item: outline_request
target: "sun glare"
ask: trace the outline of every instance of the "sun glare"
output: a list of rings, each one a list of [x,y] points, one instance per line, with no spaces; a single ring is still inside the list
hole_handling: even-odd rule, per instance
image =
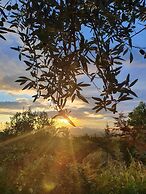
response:
[[[60,121],[57,121],[61,124],[65,124],[63,125],[69,124],[68,120],[60,118],[61,119],[57,119]]]
[[[57,118],[56,121],[56,126],[59,127],[72,127],[72,126],[67,119],[63,118]],[[69,116],[69,120],[70,118],[73,122],[78,123],[77,119],[73,117]]]

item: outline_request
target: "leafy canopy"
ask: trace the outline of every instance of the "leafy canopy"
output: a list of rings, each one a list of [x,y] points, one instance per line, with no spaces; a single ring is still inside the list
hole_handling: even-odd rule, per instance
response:
[[[10,118],[10,122],[4,131],[4,133],[6,136],[9,135],[21,135],[22,133],[29,132],[36,132],[40,130],[44,129],[45,126],[53,126],[53,122],[50,121],[46,112],[32,112],[30,108],[29,110],[22,112],[18,112]]]
[[[146,103],[142,102],[140,102],[138,106],[128,115],[129,119],[128,121],[129,125],[136,127],[144,127],[145,129],[146,125]]]
[[[133,60],[132,50],[134,46],[132,42],[133,37],[139,34],[146,29],[144,23],[146,20],[146,15],[145,0],[91,0],[24,0],[10,1],[6,4],[0,6],[0,37],[4,39],[3,32],[12,29],[18,34],[23,44],[12,49],[19,51],[19,59],[24,61],[27,67],[26,71],[30,72],[30,77],[20,77],[17,81],[21,85],[25,85],[23,89],[30,89],[32,88],[36,90],[36,95],[33,96],[35,100],[41,96],[45,99],[52,100],[59,109],[63,109],[68,98],[73,101],[78,98],[88,103],[87,97],[83,96],[82,91],[85,87],[94,86],[97,91],[97,95],[92,97],[95,102],[95,107],[92,109],[97,112],[103,109],[111,111],[115,113],[119,102],[132,99],[132,96],[137,96],[131,89],[133,85],[137,82],[137,79],[130,82],[130,74],[122,81],[118,80],[124,61],[124,56],[128,53],[131,63]],[[140,31],[135,33],[136,23],[138,21],[142,23],[143,27]],[[82,75],[88,76],[89,83],[80,82]],[[9,29],[4,28],[5,21],[11,25]],[[145,51],[140,48],[140,53],[146,57]]]

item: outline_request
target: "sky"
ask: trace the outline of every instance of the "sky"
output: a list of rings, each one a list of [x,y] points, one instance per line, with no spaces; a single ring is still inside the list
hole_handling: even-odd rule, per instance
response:
[[[15,82],[19,76],[23,76],[26,75],[25,69],[25,65],[23,62],[19,61],[17,52],[9,48],[12,46],[14,47],[20,43],[18,37],[10,34],[6,36],[7,41],[0,39],[0,119],[1,127],[3,122],[9,121],[11,116],[15,114],[16,112],[26,110],[30,107],[35,111],[47,111],[49,116],[50,117],[56,114],[54,110],[50,108],[49,104],[46,100],[41,99],[34,103],[31,96],[33,95],[34,91],[26,90],[22,91],[18,83]],[[67,108],[71,110],[71,118],[75,123],[77,127],[73,129],[76,132],[80,131],[96,133],[98,131],[103,131],[107,124],[112,125],[113,123],[113,114],[109,112],[100,111],[98,114],[92,111],[93,103],[87,104],[79,100],[77,100],[73,103],[68,102]],[[138,82],[132,89],[138,94],[138,98],[134,98],[133,100],[121,103],[118,107],[118,111],[127,114],[132,111],[134,107],[138,105],[140,101],[146,102],[146,60],[139,54],[138,50],[134,50],[134,61],[130,64],[128,60],[124,63],[120,79],[125,78],[129,72],[131,76],[131,81],[138,78]],[[134,39],[134,45],[144,47],[146,47],[146,32],[143,32],[142,34]],[[93,88],[87,88],[84,93],[87,97],[95,96],[97,91]]]

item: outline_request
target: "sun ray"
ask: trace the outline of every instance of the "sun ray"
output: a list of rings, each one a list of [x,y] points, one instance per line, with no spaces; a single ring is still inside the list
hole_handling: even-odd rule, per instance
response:
[[[75,174],[78,181],[77,180],[78,185],[77,186],[79,187],[77,188],[80,193],[81,186],[80,183],[80,176],[78,170],[77,160],[76,160],[74,148],[73,144],[73,140],[71,138],[70,141],[71,154],[73,162],[74,165],[76,169],[75,170]]]
[[[13,143],[26,138],[34,134],[31,132],[27,133],[25,133],[25,134],[14,137],[10,138],[11,139],[5,140],[5,141],[0,143],[0,147],[5,146],[11,143]]]
[[[25,183],[29,182],[32,177],[33,177],[33,173],[35,173],[40,167],[41,166],[42,166],[47,158],[43,156],[50,156],[49,150],[51,150],[48,148],[52,147],[53,143],[54,143],[53,138],[50,138],[49,141],[44,142],[41,144],[40,145],[38,150],[34,150],[34,151],[30,153],[30,159],[32,160],[28,160],[29,163],[28,164],[26,163],[23,168],[22,172],[24,172],[24,176],[21,175],[17,177],[18,182],[20,178],[23,177],[24,177],[23,181],[25,181]],[[42,186],[44,186],[44,182],[42,179]],[[29,159],[29,154],[28,157]],[[53,188],[52,189],[53,191]]]

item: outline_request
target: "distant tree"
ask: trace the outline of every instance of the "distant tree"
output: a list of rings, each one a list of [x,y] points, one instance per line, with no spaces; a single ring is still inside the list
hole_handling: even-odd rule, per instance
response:
[[[128,124],[127,117],[123,114],[125,113],[119,113],[118,116],[114,117],[113,117],[115,121],[114,124],[114,126],[113,127],[109,127],[109,125],[106,126],[105,131],[105,135],[110,137],[111,135],[111,137],[116,136],[122,136],[131,135],[132,132],[131,129]]]
[[[106,134],[115,136],[118,135],[124,136],[127,135],[133,136],[134,139],[141,134],[146,134],[146,103],[142,102],[141,101],[137,107],[133,109],[133,111],[128,114],[128,117],[127,117],[122,113],[118,113],[120,114],[116,117],[112,117],[115,119],[114,127],[111,127],[111,128],[108,126],[106,127],[105,132]]]
[[[138,106],[135,108],[134,109],[131,113],[130,112],[128,116],[129,120],[128,118],[128,123],[132,129],[133,131],[133,135],[135,143],[137,148],[141,154],[140,154],[141,156],[144,152],[145,154],[146,144],[146,103],[142,102],[140,102]]]
[[[120,113],[118,117],[114,117],[115,121],[115,125],[114,127],[106,128],[106,129],[105,131],[107,135],[107,131],[108,129],[108,136],[112,138],[112,137],[116,137],[120,139],[119,140],[121,146],[121,150],[125,159],[127,162],[131,161],[131,157],[134,157],[141,160],[143,157],[145,153],[146,145],[146,105],[144,102],[140,102],[138,106],[135,108],[134,108],[132,112],[128,114],[128,117],[125,117],[123,113]]]
[[[6,19],[10,29],[15,29],[15,33],[19,35],[22,45],[12,49],[19,51],[19,59],[24,61],[27,67],[26,70],[30,72],[30,77],[20,77],[18,81],[21,85],[25,85],[23,89],[29,89],[34,88],[37,94],[33,96],[35,100],[40,97],[51,100],[59,109],[63,109],[68,99],[74,101],[76,97],[87,103],[87,98],[81,94],[82,89],[88,86],[94,86],[98,94],[92,97],[95,102],[95,106],[93,109],[97,112],[103,109],[111,111],[115,114],[118,102],[132,99],[132,96],[137,96],[131,89],[133,85],[137,82],[137,79],[131,82],[129,74],[124,80],[120,81],[118,78],[122,68],[125,53],[129,54],[130,64],[133,60],[132,48],[138,48],[141,54],[146,57],[145,50],[137,46],[133,45],[132,39],[146,29],[145,23],[146,19],[146,15],[145,0],[136,1],[132,0],[116,1],[118,0],[79,0],[54,0],[50,1],[42,0],[10,0],[5,4],[0,6],[0,30],[1,35],[3,32],[3,26]],[[88,83],[81,82],[80,78],[83,74],[89,79]],[[141,22],[142,29],[135,32],[137,21]]]
[[[4,131],[4,133],[6,136],[9,135],[17,135],[21,134],[25,132],[37,131],[44,128],[45,126],[49,126],[53,124],[49,121],[49,120],[48,116],[46,112],[32,112],[30,108],[29,110],[22,112],[18,112],[13,116],[10,118],[10,122]]]
[[[129,117],[128,121],[129,125],[130,125],[134,127],[138,127],[146,129],[146,103],[142,102],[140,102],[138,106],[130,113],[129,113],[128,117]]]

